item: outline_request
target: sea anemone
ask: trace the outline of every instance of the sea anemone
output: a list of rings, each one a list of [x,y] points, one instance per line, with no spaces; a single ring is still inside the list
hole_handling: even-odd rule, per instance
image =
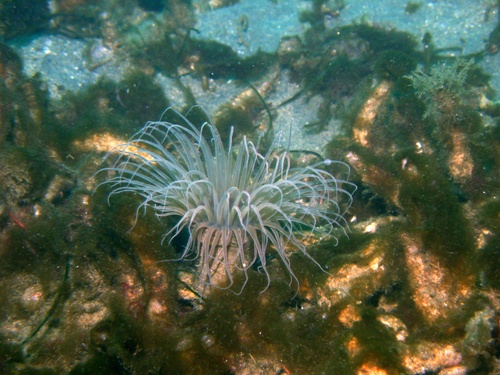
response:
[[[325,169],[334,163],[345,167],[348,176],[349,168],[345,163],[326,160],[301,168],[292,167],[288,151],[277,152],[280,136],[276,137],[265,155],[258,152],[259,142],[255,144],[244,137],[234,151],[232,145],[233,129],[229,137],[229,146],[225,149],[217,128],[209,121],[197,127],[179,113],[168,108],[176,115],[181,124],[163,121],[149,122],[126,143],[112,150],[105,158],[118,153],[118,158],[113,166],[102,169],[112,173],[110,179],[104,182],[111,184],[111,195],[130,192],[142,196],[142,203],[137,207],[136,220],[139,210],[151,207],[158,218],[175,217],[177,223],[164,235],[171,240],[187,229],[189,237],[179,259],[197,259],[198,271],[201,281],[211,286],[232,289],[236,270],[240,270],[245,277],[242,289],[247,282],[250,266],[265,273],[269,284],[271,279],[267,269],[269,251],[274,249],[290,274],[290,282],[297,279],[292,269],[287,249],[293,246],[317,264],[307,251],[303,240],[315,233],[322,237],[331,236],[337,227],[346,232],[347,225],[344,215],[351,203],[355,185],[347,181],[337,179]]]

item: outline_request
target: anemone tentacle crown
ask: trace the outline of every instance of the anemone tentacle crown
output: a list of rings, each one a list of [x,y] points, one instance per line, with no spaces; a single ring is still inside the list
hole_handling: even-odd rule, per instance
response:
[[[291,245],[315,262],[306,249],[303,240],[314,233],[324,236],[332,235],[335,228],[341,228],[345,233],[347,226],[344,214],[352,202],[352,193],[357,189],[353,183],[336,178],[325,169],[333,163],[345,166],[348,174],[349,168],[345,163],[326,160],[301,168],[292,168],[288,152],[277,153],[280,136],[276,137],[266,154],[258,152],[258,146],[244,137],[238,147],[232,147],[232,130],[229,139],[229,146],[225,149],[217,128],[210,122],[206,122],[198,128],[185,117],[176,112],[181,124],[163,121],[149,122],[128,141],[110,152],[106,157],[119,153],[116,162],[103,170],[113,172],[111,178],[104,182],[111,185],[111,195],[130,192],[140,195],[143,200],[136,210],[152,208],[157,217],[176,217],[179,221],[164,235],[171,240],[187,228],[190,236],[180,258],[196,257],[201,281],[209,285],[231,289],[236,270],[243,272],[246,284],[250,267],[255,266],[270,279],[267,268],[269,245],[273,247],[290,274],[291,280],[297,280],[290,264],[286,249]]]

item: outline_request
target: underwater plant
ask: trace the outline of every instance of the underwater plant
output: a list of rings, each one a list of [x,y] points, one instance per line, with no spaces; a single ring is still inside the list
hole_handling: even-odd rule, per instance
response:
[[[158,218],[175,216],[179,221],[163,236],[171,240],[187,229],[190,236],[179,259],[197,259],[201,282],[228,290],[233,286],[235,269],[242,270],[245,278],[242,289],[248,280],[248,269],[253,266],[266,274],[269,287],[270,276],[266,268],[268,245],[272,245],[290,274],[290,282],[298,281],[293,272],[287,253],[287,245],[292,245],[318,264],[307,251],[302,239],[317,233],[324,237],[330,235],[338,226],[345,234],[347,225],[344,215],[352,202],[352,194],[357,187],[346,180],[337,179],[324,168],[336,163],[350,172],[347,164],[337,161],[326,160],[301,168],[292,167],[288,151],[277,153],[280,136],[275,138],[266,154],[261,154],[258,150],[260,141],[255,144],[244,137],[234,152],[232,147],[233,129],[230,134],[228,148],[224,147],[218,131],[211,121],[203,123],[199,129],[185,117],[171,109],[166,109],[178,116],[180,124],[163,121],[149,122],[126,143],[112,150],[106,157],[118,152],[118,158],[113,166],[101,169],[112,173],[112,177],[103,183],[112,184],[110,196],[121,193],[136,193],[144,199],[137,209],[136,220],[140,210],[151,206]]]
[[[444,64],[437,65],[431,68],[430,75],[423,72],[415,72],[406,76],[410,81],[415,90],[418,97],[426,104],[427,109],[422,118],[434,118],[448,122],[461,117],[464,105],[472,99],[475,93],[467,84],[467,78],[473,67],[473,60],[458,59],[453,63],[448,65]]]

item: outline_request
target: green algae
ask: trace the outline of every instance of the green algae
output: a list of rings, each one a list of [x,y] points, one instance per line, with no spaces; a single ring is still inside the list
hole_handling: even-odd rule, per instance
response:
[[[139,126],[148,120],[157,118],[170,103],[164,95],[161,87],[148,76],[137,71],[132,71],[119,83],[103,78],[80,93],[67,93],[59,103],[55,103],[55,116],[56,120],[49,131],[54,136],[52,142],[60,149],[63,154],[74,152],[74,140],[83,140],[96,132],[112,131],[117,135],[127,138],[137,130]]]

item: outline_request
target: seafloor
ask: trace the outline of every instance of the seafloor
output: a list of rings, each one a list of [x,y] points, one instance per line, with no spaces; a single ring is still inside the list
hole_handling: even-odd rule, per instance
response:
[[[417,375],[500,374],[500,221],[499,136],[500,42],[499,1],[310,0],[3,0],[0,4],[0,348],[0,374],[410,374]],[[298,280],[292,278],[271,244],[265,255],[271,284],[259,263],[248,269],[249,281],[240,294],[200,284],[197,260],[177,261],[184,238],[164,238],[177,219],[156,217],[154,209],[138,210],[141,200],[136,194],[121,194],[108,198],[112,173],[98,172],[112,163],[116,146],[125,142],[149,120],[157,120],[168,106],[184,114],[194,105],[203,105],[227,145],[231,127],[235,133],[234,146],[246,137],[259,145],[264,155],[272,137],[281,135],[280,152],[289,151],[293,166],[306,167],[324,158],[346,162],[351,173],[338,176],[358,185],[343,228],[326,238],[320,237],[321,219],[303,244],[316,263],[289,245],[286,256]],[[192,112],[191,121],[199,126],[207,117]],[[322,202],[303,201],[305,206]]]

